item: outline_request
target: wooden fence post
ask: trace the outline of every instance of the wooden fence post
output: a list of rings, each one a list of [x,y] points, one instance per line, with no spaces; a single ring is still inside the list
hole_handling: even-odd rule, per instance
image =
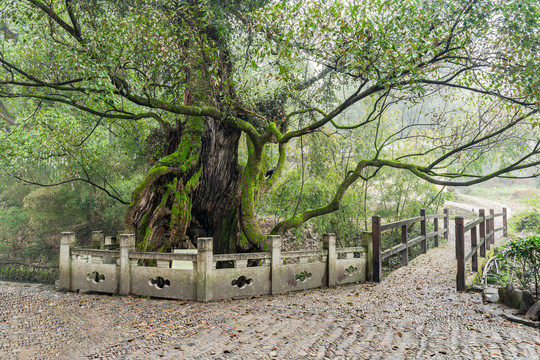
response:
[[[490,220],[490,231],[491,235],[490,237],[491,245],[494,245],[495,241],[495,235],[494,231],[495,227],[495,219],[493,216],[495,214],[494,209],[490,209],[490,216],[492,216],[492,217]]]
[[[479,217],[482,218],[482,222],[479,225],[479,235],[480,239],[484,239],[484,241],[480,249],[480,256],[485,258],[486,256],[486,251],[490,252],[489,251],[490,247],[489,246],[488,239],[486,239],[487,227],[487,222],[485,219],[485,209],[480,209],[479,212]]]
[[[401,253],[402,257],[402,266],[407,266],[408,264],[408,243],[407,245],[408,236],[407,225],[402,225],[401,230],[401,238],[402,242],[405,246]]]
[[[372,218],[372,232],[373,254],[373,282],[381,282],[382,278],[382,273],[381,250],[381,245],[380,216],[375,214]]]
[[[477,229],[475,225],[471,230],[471,249],[474,249],[477,245]],[[478,249],[476,249],[472,257],[472,271],[477,272],[478,272]]]
[[[445,229],[444,238],[447,242],[449,238],[449,208],[447,207],[445,208],[444,209],[444,216],[445,214],[444,221],[444,231]]]
[[[434,221],[434,232],[436,232],[437,233],[434,238],[434,247],[438,247],[439,245],[439,237],[438,233],[439,229],[438,222],[438,218],[435,218]]]
[[[466,287],[465,282],[465,276],[464,241],[464,220],[462,216],[457,216],[455,219],[455,227],[456,249],[457,268],[456,277],[456,287],[457,291],[465,291]]]
[[[425,237],[424,238],[421,242],[421,250],[423,254],[427,253],[427,238],[426,233],[427,235],[426,226],[426,211],[423,207],[420,212],[420,216],[424,219],[421,220],[421,236]]]
[[[507,221],[507,209],[505,206],[503,209],[503,228],[504,226],[503,232],[503,236],[506,237],[507,237],[508,233],[507,228],[508,228]]]

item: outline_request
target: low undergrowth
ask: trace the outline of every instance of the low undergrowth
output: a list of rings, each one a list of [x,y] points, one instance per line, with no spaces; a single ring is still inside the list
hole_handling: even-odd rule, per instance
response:
[[[18,267],[6,266],[8,267],[0,267],[0,280],[15,281],[31,282],[35,282],[49,284],[53,284],[58,278],[58,269],[42,269],[38,270],[34,269],[25,269]]]

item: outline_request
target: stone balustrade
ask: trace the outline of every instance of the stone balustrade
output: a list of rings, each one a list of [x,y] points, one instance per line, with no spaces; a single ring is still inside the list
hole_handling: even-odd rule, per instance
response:
[[[60,277],[59,284],[62,289],[70,291],[91,291],[124,295],[133,295],[188,300],[206,301],[237,298],[284,293],[290,291],[318,288],[365,281],[368,269],[368,258],[373,257],[368,252],[368,246],[345,248],[336,248],[336,236],[332,234],[323,234],[323,250],[281,252],[281,238],[277,236],[268,236],[269,252],[213,255],[213,238],[198,238],[196,253],[192,250],[178,253],[152,253],[135,251],[135,235],[122,233],[119,237],[119,250],[105,250],[105,238],[102,232],[93,232],[90,244],[101,249],[76,248],[76,239],[74,233],[62,233],[60,252]]]

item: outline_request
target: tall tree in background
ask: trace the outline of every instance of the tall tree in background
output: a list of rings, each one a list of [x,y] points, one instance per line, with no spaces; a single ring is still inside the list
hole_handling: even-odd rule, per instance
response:
[[[5,39],[0,54],[0,97],[7,103],[23,98],[27,106],[52,108],[79,122],[93,117],[95,125],[85,134],[76,134],[83,142],[108,121],[131,124],[154,123],[156,128],[147,136],[146,147],[151,167],[133,194],[125,217],[127,228],[136,232],[140,249],[157,250],[180,245],[199,236],[214,236],[216,253],[264,248],[266,237],[256,221],[255,207],[260,198],[279,180],[287,160],[287,145],[317,132],[333,137],[348,132],[362,134],[367,150],[350,154],[351,162],[342,178],[337,178],[332,198],[318,207],[299,212],[277,224],[271,233],[279,234],[339,208],[341,199],[354,181],[374,178],[382,167],[400,168],[437,185],[468,185],[540,165],[540,144],[536,130],[540,100],[539,80],[540,4],[532,0],[515,2],[464,0],[275,1],[255,0],[238,1],[200,0],[175,1],[153,0],[32,0],[20,1],[0,0]],[[476,165],[490,153],[502,148],[511,149],[512,155],[491,160],[489,169]],[[36,150],[40,157],[67,158],[45,146]],[[0,116],[15,125],[10,111],[0,106]],[[115,192],[105,180],[95,184],[114,196]],[[51,127],[62,116],[50,114],[46,120]],[[82,172],[76,180],[91,182],[89,172]],[[239,161],[240,148],[246,148],[247,161]],[[420,111],[413,117],[398,116],[408,111]],[[17,156],[16,152],[0,148],[6,155]]]

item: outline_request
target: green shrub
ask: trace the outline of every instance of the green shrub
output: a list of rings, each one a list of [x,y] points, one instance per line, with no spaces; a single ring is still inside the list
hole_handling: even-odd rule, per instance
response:
[[[515,275],[523,289],[527,289],[534,293],[538,300],[540,276],[540,235],[533,235],[522,238],[517,238],[512,240],[504,245],[499,257],[510,266],[511,272]]]

